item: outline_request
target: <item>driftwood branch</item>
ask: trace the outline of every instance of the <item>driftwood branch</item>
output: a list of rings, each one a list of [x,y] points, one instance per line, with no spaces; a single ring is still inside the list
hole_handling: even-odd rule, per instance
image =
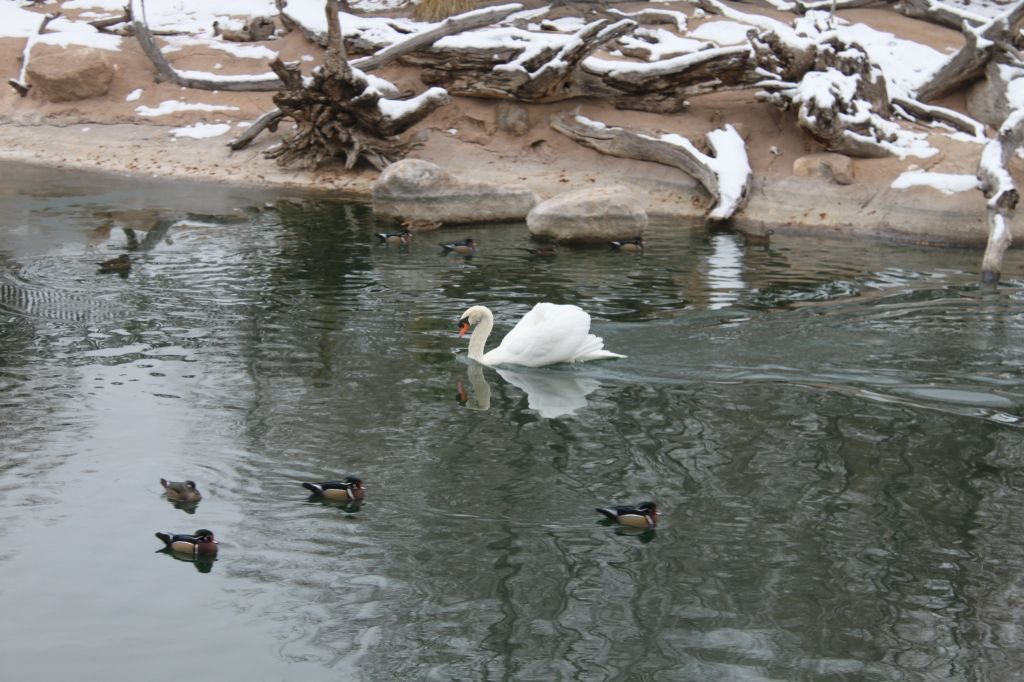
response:
[[[986,197],[989,228],[989,238],[982,264],[982,282],[995,284],[999,280],[1003,256],[1013,240],[1006,221],[1013,215],[1019,200],[1019,193],[1008,170],[1009,161],[1024,139],[1024,110],[1017,110],[1006,119],[995,138],[988,143],[982,153],[977,173],[980,186]]]
[[[246,130],[243,134],[229,142],[228,145],[232,150],[239,150],[249,145],[263,130],[268,129],[272,132],[276,131],[277,126],[285,114],[281,109],[276,108],[263,114],[254,121]]]
[[[914,99],[895,95],[890,102],[901,110],[912,120],[930,123],[941,123],[977,138],[982,139],[986,137],[984,124],[968,116],[947,108],[923,103]]]
[[[965,22],[970,26],[979,26],[987,23],[987,19],[983,16],[955,7],[950,3],[939,0],[903,0],[900,4],[903,14],[915,18],[925,20],[954,29],[961,29]]]
[[[39,35],[43,34],[48,24],[62,15],[60,12],[54,12],[45,16],[42,21],[36,33],[27,38],[22,57],[22,66],[19,75],[17,79],[9,79],[8,83],[21,97],[25,97],[32,86],[26,82],[26,74],[31,51]]]
[[[653,162],[678,168],[700,182],[715,200],[707,214],[708,220],[721,221],[730,219],[747,201],[752,178],[743,140],[732,126],[709,133],[707,137],[713,155],[703,154],[687,140],[677,135],[650,136],[617,127],[610,127],[578,115],[564,114],[552,117],[550,123],[555,130],[569,137],[578,143],[608,155]]]
[[[380,68],[407,54],[432,45],[438,40],[444,37],[496,23],[522,8],[521,4],[514,3],[475,10],[450,17],[432,29],[416,33],[407,39],[393,44],[368,57],[352,61],[352,65],[365,72]]]
[[[130,24],[132,21],[132,13],[131,6],[129,4],[122,9],[122,15],[88,22],[93,27],[102,32],[108,32],[111,27],[121,24]]]
[[[1016,2],[1002,15],[985,24],[975,27],[965,22],[963,26],[965,45],[953,55],[923,84],[917,90],[915,94],[918,100],[925,102],[941,97],[981,77],[988,62],[991,58],[999,43],[1010,43],[1017,26],[1024,18],[1024,2]]]
[[[546,41],[535,45],[528,60],[523,60],[524,47],[495,50],[476,48],[450,48],[412,55],[406,60],[424,68],[421,78],[425,84],[441,86],[453,94],[473,97],[511,99],[528,102],[552,102],[583,96],[606,96],[612,93],[607,87],[599,93],[580,80],[577,67],[581,61],[606,44],[625,34],[637,25],[631,20],[622,20],[612,23],[605,19],[599,19],[584,26],[559,44]],[[532,36],[528,31],[519,31],[520,45],[525,46]]]
[[[174,69],[163,54],[156,42],[145,20],[144,7],[144,0],[133,0],[132,11],[134,32],[141,48],[157,70],[156,82],[171,82],[183,87],[204,90],[241,91],[274,91],[280,89],[283,84],[276,78],[241,78],[229,76],[218,77],[212,74],[199,77],[180,72]]]

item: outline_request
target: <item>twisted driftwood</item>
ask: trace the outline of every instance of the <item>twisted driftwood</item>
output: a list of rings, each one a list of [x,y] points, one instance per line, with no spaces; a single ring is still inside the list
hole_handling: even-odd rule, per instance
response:
[[[743,207],[749,197],[752,173],[747,161],[744,142],[732,126],[707,133],[707,140],[712,152],[709,156],[701,152],[689,141],[677,135],[652,136],[638,133],[619,127],[610,127],[578,115],[564,114],[552,117],[550,124],[557,131],[583,145],[612,156],[649,161],[678,168],[700,182],[714,199],[706,217],[712,221],[726,221]]]

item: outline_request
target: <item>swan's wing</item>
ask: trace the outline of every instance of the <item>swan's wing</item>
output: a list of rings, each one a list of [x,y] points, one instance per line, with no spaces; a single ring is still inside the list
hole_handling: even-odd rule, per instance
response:
[[[572,362],[589,335],[590,315],[577,306],[537,303],[503,339],[499,346],[485,355],[486,363],[491,365],[512,364],[535,367],[564,362]]]

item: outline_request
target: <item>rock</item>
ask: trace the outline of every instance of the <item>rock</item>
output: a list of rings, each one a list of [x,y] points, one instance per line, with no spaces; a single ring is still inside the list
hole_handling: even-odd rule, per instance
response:
[[[840,185],[849,185],[854,183],[854,177],[852,160],[843,154],[833,153],[816,153],[797,158],[793,163],[793,174],[798,177],[819,177]]]
[[[526,108],[516,103],[502,101],[497,107],[495,117],[495,121],[497,129],[518,137],[526,134],[530,127],[529,117]]]
[[[495,185],[470,181],[455,177],[434,164],[423,160],[405,159],[388,166],[373,186],[373,209],[379,217],[395,219],[438,221],[445,224],[522,221],[539,199],[532,191],[522,185]]]
[[[968,89],[966,100],[967,113],[977,120],[997,130],[1014,108],[1007,98],[1010,86],[1016,89],[1022,87],[1014,82],[1024,77],[1024,69],[990,61],[986,66],[985,77]]]
[[[114,75],[114,69],[103,50],[81,46],[71,46],[66,49],[56,45],[36,45],[33,50],[26,72],[27,78],[33,89],[41,98],[51,102],[73,101],[106,95]]]
[[[614,185],[573,191],[554,197],[535,206],[526,219],[530,234],[539,238],[560,241],[594,243],[642,236],[648,224],[648,217],[641,201],[631,190],[619,185]]]

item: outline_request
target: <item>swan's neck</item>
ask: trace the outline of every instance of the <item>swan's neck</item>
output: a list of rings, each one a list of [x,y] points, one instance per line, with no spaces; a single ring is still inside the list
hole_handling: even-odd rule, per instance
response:
[[[483,357],[485,344],[488,337],[492,330],[494,320],[491,311],[486,308],[483,308],[482,316],[472,332],[469,344],[468,357],[472,360],[485,364]]]

